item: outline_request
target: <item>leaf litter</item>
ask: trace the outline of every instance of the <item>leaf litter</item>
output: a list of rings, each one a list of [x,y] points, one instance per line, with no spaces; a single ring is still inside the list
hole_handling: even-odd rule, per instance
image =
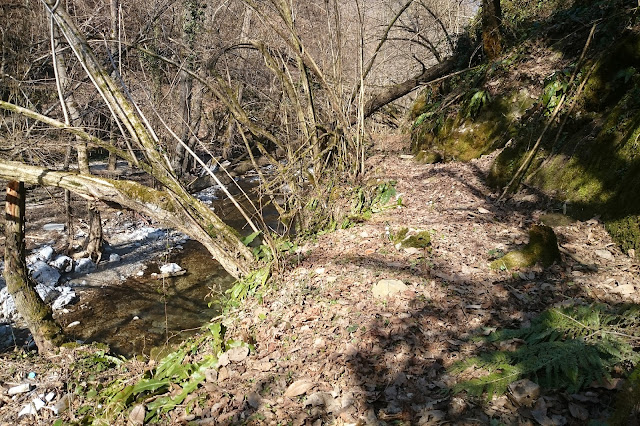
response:
[[[232,347],[197,374],[197,381],[182,379],[189,395],[177,384],[166,389],[167,395],[180,396],[181,401],[160,419],[164,423],[276,425],[369,424],[373,425],[488,424],[493,420],[507,424],[583,423],[585,419],[606,419],[617,391],[603,387],[592,387],[573,395],[541,389],[520,400],[518,394],[498,396],[489,401],[450,393],[457,379],[445,372],[454,362],[476,355],[485,345],[470,338],[496,329],[520,327],[548,307],[597,302],[613,304],[640,302],[637,289],[639,264],[619,251],[597,219],[555,226],[564,262],[545,268],[537,266],[518,271],[494,271],[488,265],[495,253],[509,251],[527,242],[527,230],[547,213],[558,211],[554,203],[524,189],[507,203],[497,204],[497,194],[482,182],[492,160],[489,156],[467,163],[421,165],[400,157],[391,147],[401,146],[402,136],[393,136],[377,141],[377,154],[368,160],[369,180],[396,181],[403,205],[374,214],[371,219],[354,227],[318,236],[274,276],[274,283],[260,300],[251,299],[224,321],[228,338],[250,344]],[[72,380],[80,349],[63,350],[58,359],[51,361],[2,356],[0,420],[9,424],[33,424],[34,418],[16,417],[21,407],[37,394],[15,399],[6,396],[7,388],[20,384],[29,370],[52,378],[34,383],[36,393],[55,392],[54,403],[70,392],[69,383],[82,384],[83,378]],[[126,360],[127,369],[107,370],[90,379],[105,384],[115,379],[132,385],[153,369],[158,370],[157,360]],[[431,237],[429,251],[398,250],[390,236],[404,228],[428,230]],[[49,425],[57,418],[78,422],[80,408],[92,402],[84,393],[78,392],[62,413],[41,409],[38,420]],[[138,424],[163,395],[150,396],[110,422],[117,424]],[[403,282],[402,290],[381,298],[374,297],[372,288],[383,279]],[[182,352],[193,366],[203,362],[208,351],[201,346],[193,354]],[[168,382],[147,382],[148,387],[156,383],[163,392]]]

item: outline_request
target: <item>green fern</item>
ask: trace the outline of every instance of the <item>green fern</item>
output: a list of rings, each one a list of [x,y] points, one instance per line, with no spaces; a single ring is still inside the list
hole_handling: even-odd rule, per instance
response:
[[[594,305],[559,309],[553,308],[546,311],[533,320],[529,327],[513,330],[500,330],[487,337],[486,341],[493,342],[520,339],[525,343],[515,351],[492,351],[454,364],[449,370],[452,374],[460,375],[471,370],[476,374],[484,372],[483,376],[460,382],[453,388],[454,392],[466,391],[474,396],[486,393],[489,398],[496,394],[504,393],[510,383],[524,377],[529,377],[545,387],[566,389],[572,394],[592,382],[610,378],[609,373],[614,366],[623,363],[638,363],[640,356],[635,350],[640,342],[640,309],[636,307],[615,312],[602,305]]]

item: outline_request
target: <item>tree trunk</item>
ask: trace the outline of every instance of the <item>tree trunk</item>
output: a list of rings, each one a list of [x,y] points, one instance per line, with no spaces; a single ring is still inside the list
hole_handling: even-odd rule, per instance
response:
[[[240,240],[236,232],[221,221],[219,217],[205,205],[187,193],[183,198],[172,192],[155,190],[133,181],[123,180],[114,180],[71,172],[56,171],[12,161],[0,160],[0,179],[23,181],[32,184],[38,184],[46,186],[54,186],[69,190],[87,199],[98,200],[124,207],[145,214],[166,226],[180,231],[203,244],[224,269],[236,278],[247,275],[256,264],[252,253]]]
[[[97,263],[99,262],[102,256],[103,238],[102,226],[100,212],[94,202],[89,201],[87,205],[87,218],[90,225],[89,236],[86,242],[85,249],[91,259]],[[61,102],[64,102],[68,113],[69,125],[81,127],[81,118],[77,103],[73,91],[66,96],[61,92]],[[75,144],[77,152],[77,162],[80,173],[86,174],[90,174],[89,158],[87,142],[77,135]],[[65,61],[63,55],[58,55],[55,61],[56,73],[61,91],[68,86],[69,80],[67,74]],[[70,223],[68,223],[69,229],[71,229]]]
[[[25,258],[24,227],[25,215],[25,192],[24,183],[13,180],[7,184],[6,208],[5,243],[5,258],[4,275],[8,290],[14,301],[17,310],[27,323],[38,349],[41,354],[50,354],[65,340],[62,330],[52,317],[52,310],[40,297],[35,289],[35,285],[28,273]]]
[[[405,95],[413,91],[420,85],[444,76],[454,70],[457,60],[456,58],[450,58],[427,69],[420,74],[394,86],[389,87],[380,93],[376,95],[366,103],[364,110],[364,116],[367,118],[384,106]]]
[[[483,47],[488,59],[493,60],[501,54],[503,42],[502,38],[501,29],[502,14],[501,9],[500,0],[482,0],[482,33]]]
[[[117,198],[119,204],[144,212],[164,223],[189,235],[202,243],[229,273],[237,278],[247,274],[256,263],[251,251],[243,244],[238,235],[205,205],[187,192],[174,173],[168,159],[158,148],[158,139],[142,112],[124,92],[121,86],[108,74],[67,12],[55,0],[42,0],[45,4],[72,49],[115,118],[119,120],[145,158],[141,161],[110,146],[106,147],[123,158],[129,159],[162,184],[166,191],[156,191],[133,182],[102,180],[89,176],[77,175],[73,177],[66,175],[62,182],[48,179],[57,173],[37,168],[28,173],[29,179],[55,186],[67,185],[71,191],[87,194],[89,198]],[[12,173],[23,171],[27,165],[15,164],[4,168]],[[32,172],[46,174],[33,176]],[[16,106],[11,106],[10,110],[17,110]]]

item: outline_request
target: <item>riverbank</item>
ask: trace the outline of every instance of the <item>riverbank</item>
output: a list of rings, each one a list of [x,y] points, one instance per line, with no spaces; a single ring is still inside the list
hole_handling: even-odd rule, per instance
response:
[[[467,163],[420,165],[402,151],[408,144],[400,135],[378,139],[375,154],[367,161],[368,181],[395,181],[398,200],[366,222],[305,241],[272,278],[270,286],[221,321],[227,326],[225,340],[246,343],[219,358],[216,368],[206,368],[201,383],[176,407],[159,418],[165,424],[411,424],[488,424],[492,419],[507,424],[532,424],[546,418],[559,424],[583,424],[587,419],[604,420],[610,415],[623,372],[607,383],[593,384],[577,393],[542,391],[529,407],[506,395],[488,401],[448,392],[457,379],[445,370],[456,361],[475,355],[483,344],[469,339],[481,330],[520,327],[548,307],[599,302],[611,304],[638,303],[638,264],[616,248],[597,217],[580,223],[562,215],[562,207],[527,189],[506,203],[497,203],[497,196],[483,182],[492,158],[486,157]],[[96,397],[116,381],[122,385],[137,383],[145,373],[157,367],[157,359],[142,358],[124,362],[110,358],[98,348],[64,349],[56,359],[46,360],[17,352],[2,355],[0,418],[6,424],[50,424],[59,418],[66,422],[80,422],[84,415],[94,413]],[[545,221],[556,231],[563,261],[547,268],[536,266],[516,271],[493,270],[488,266],[496,252],[506,252],[527,243],[529,225]],[[16,417],[25,404],[40,393],[44,398],[53,391],[51,407],[67,397],[70,407],[57,413],[43,408],[37,416]],[[393,237],[406,228],[430,232],[430,247],[422,249],[397,247]],[[135,404],[138,411],[125,410],[109,420],[112,425],[136,421],[161,396],[152,394]],[[184,353],[184,363],[198,363],[212,353],[211,340],[204,340]],[[7,395],[8,388],[28,381],[36,388],[13,399]],[[180,395],[184,388],[172,384],[167,391],[172,396]]]

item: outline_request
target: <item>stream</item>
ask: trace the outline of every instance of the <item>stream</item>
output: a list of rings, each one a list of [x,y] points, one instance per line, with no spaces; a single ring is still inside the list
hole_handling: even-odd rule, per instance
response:
[[[87,282],[79,278],[74,288],[80,296],[80,300],[57,315],[66,332],[71,338],[84,342],[100,342],[109,345],[111,351],[129,357],[141,354],[149,355],[152,348],[165,345],[178,343],[199,331],[201,326],[220,314],[219,300],[234,281],[202,245],[189,239],[180,250],[169,250],[159,258],[145,261],[144,276],[133,275],[115,284],[112,276],[103,283]],[[215,198],[222,193],[211,188],[200,193],[202,199],[213,206],[216,213],[243,235],[248,235],[251,230],[230,200]],[[175,262],[188,272],[182,276],[160,279],[151,274],[159,272],[159,265]],[[277,212],[273,208],[262,211],[263,220],[271,227],[277,226],[278,220]],[[241,182],[242,189],[248,193],[256,186],[255,179],[245,178]],[[110,264],[98,265],[103,274],[109,273]],[[129,249],[124,247],[119,253],[125,258]],[[232,184],[229,189],[234,196],[238,191]],[[243,205],[248,209],[246,200]],[[80,323],[69,328],[75,322]]]

